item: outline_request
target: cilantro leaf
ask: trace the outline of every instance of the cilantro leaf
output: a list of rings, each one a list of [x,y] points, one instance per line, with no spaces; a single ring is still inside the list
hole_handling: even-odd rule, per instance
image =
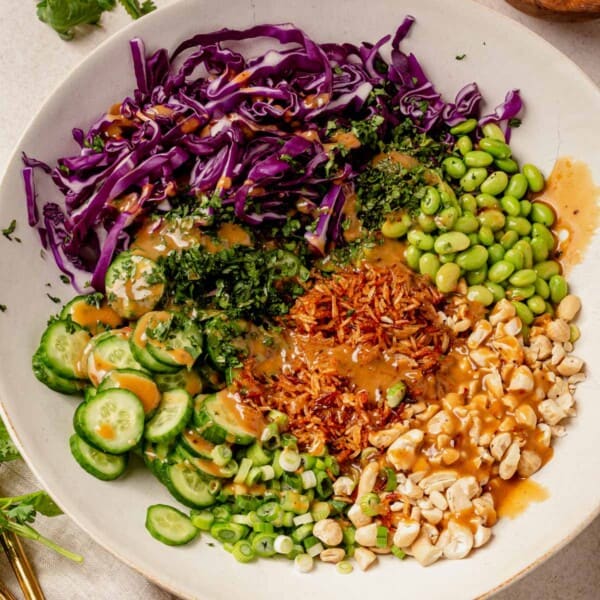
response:
[[[8,226],[8,227],[2,229],[2,235],[7,239],[12,242],[12,235],[14,232],[16,228],[16,221],[14,218],[9,225]]]
[[[152,0],[146,0],[140,4],[140,0],[119,0],[119,2],[123,7],[132,19],[137,19],[154,10],[155,10],[156,6]]]
[[[0,420],[0,462],[5,462],[13,460],[20,457],[19,453],[17,449],[14,445],[2,420]]]
[[[64,39],[72,39],[78,26],[89,24],[94,25],[99,22],[101,15],[104,11],[112,10],[115,6],[115,0],[42,0],[37,5],[37,15],[39,19],[49,25]]]

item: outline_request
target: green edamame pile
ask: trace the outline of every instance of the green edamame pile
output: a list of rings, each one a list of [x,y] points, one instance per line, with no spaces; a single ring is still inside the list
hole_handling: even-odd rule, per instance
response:
[[[410,268],[428,276],[444,294],[456,291],[462,278],[466,280],[468,298],[489,307],[505,297],[513,302],[522,321],[529,326],[538,315],[555,312],[553,307],[568,294],[568,286],[555,255],[556,241],[551,230],[556,218],[553,209],[543,202],[531,200],[531,194],[544,190],[545,180],[539,169],[531,163],[519,167],[501,129],[495,124],[486,124],[481,131],[483,138],[476,140],[477,121],[470,118],[450,130],[456,137],[453,153],[442,162],[438,184],[427,186],[418,211],[411,218],[407,214],[397,215],[382,226],[383,236],[394,238],[406,237],[405,259]]]

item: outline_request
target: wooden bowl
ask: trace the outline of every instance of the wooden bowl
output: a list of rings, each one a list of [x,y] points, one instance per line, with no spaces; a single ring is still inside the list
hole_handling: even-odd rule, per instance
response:
[[[584,20],[600,18],[600,0],[505,0],[510,4],[520,10],[534,16],[539,17],[560,20]]]

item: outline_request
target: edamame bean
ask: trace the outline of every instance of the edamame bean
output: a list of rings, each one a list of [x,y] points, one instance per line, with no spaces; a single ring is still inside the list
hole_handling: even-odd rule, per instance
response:
[[[548,284],[550,291],[550,299],[554,304],[558,304],[568,293],[568,285],[566,279],[562,276],[557,274],[550,277]]]
[[[451,253],[444,255],[440,255],[439,257],[441,264],[445,264],[453,262],[455,262],[457,254],[458,253]]]
[[[533,255],[530,244],[524,237],[516,243],[514,247],[522,252],[523,258],[523,264],[524,268],[529,269],[533,268]]]
[[[416,247],[412,245],[408,245],[404,252],[405,261],[410,268],[415,271],[419,271],[419,262],[423,252]]]
[[[476,270],[466,272],[466,278],[469,285],[477,285],[482,284],[486,281],[487,277],[488,270],[486,265],[481,268]]]
[[[540,295],[535,295],[527,299],[527,305],[528,307],[534,315],[539,315],[545,313],[545,301]]]
[[[546,301],[550,296],[550,290],[547,282],[539,277],[538,277],[534,283],[536,294],[540,296]]]
[[[521,211],[520,207],[520,203],[517,199],[512,196],[504,195],[500,202],[502,208],[504,212],[511,216],[515,217],[520,216]]]
[[[467,134],[474,131],[478,124],[477,120],[473,118],[464,121],[455,126],[450,129],[450,133],[453,135],[460,135]]]
[[[476,199],[478,207],[482,209],[491,208],[496,208],[494,209],[500,208],[500,204],[496,198],[490,194],[481,193],[477,195]]]
[[[500,285],[496,283],[487,280],[484,284],[487,289],[493,294],[494,300],[496,303],[505,297],[505,292],[504,288]]]
[[[492,155],[480,150],[474,150],[465,154],[464,160],[465,164],[469,167],[478,167],[476,168],[486,167],[492,164],[494,159],[493,159]]]
[[[417,223],[422,230],[426,233],[431,233],[437,229],[437,225],[433,216],[424,214],[425,213],[420,212],[417,218]]]
[[[520,269],[511,276],[509,280],[510,284],[516,287],[521,287],[532,286],[537,278],[537,273],[532,269]]]
[[[428,251],[432,249],[434,245],[434,238],[430,235],[420,230],[416,229],[411,229],[407,235],[407,239],[410,244],[418,248],[419,250]]]
[[[544,225],[540,223],[534,223],[532,227],[532,238],[540,237],[544,240],[547,246],[549,251],[554,250],[555,244],[555,240],[552,234],[548,228]]]
[[[527,305],[517,301],[513,301],[512,303],[515,308],[517,315],[525,325],[529,325],[533,322],[534,318],[533,314]]]
[[[384,236],[392,239],[403,237],[407,232],[412,222],[411,218],[407,213],[403,213],[399,220],[386,220],[381,227],[381,231]]]
[[[495,240],[493,231],[487,226],[482,226],[479,231],[478,235],[481,243],[486,246],[491,246]]]
[[[440,195],[437,189],[431,186],[427,186],[425,189],[425,194],[420,204],[421,209],[424,214],[429,215],[433,215],[437,212],[440,207],[441,203]]]
[[[492,231],[496,232],[500,230],[504,227],[506,220],[505,216],[501,211],[494,209],[486,209],[479,214],[478,218],[481,225],[489,227]]]
[[[570,326],[570,336],[569,341],[573,344],[579,339],[581,334],[579,329],[576,325],[572,324]]]
[[[497,159],[505,159],[510,158],[511,154],[511,150],[509,146],[505,143],[493,138],[484,137],[479,142],[479,148],[484,151],[487,152]]]
[[[480,187],[481,192],[495,196],[499,195],[504,191],[508,184],[508,175],[502,171],[495,171],[487,177]]]
[[[468,233],[467,236],[469,238],[470,244],[471,246],[475,245],[479,243],[479,238],[477,233]]]
[[[495,166],[508,174],[514,174],[519,171],[519,167],[517,162],[511,158],[507,158],[503,159],[497,159],[493,162]]]
[[[477,205],[476,198],[471,194],[463,194],[459,200],[459,204],[464,212],[469,212],[475,214],[477,211],[478,206]]]
[[[519,239],[518,234],[514,231],[509,230],[504,233],[500,239],[499,243],[507,250],[511,249],[515,245]]]
[[[511,263],[505,260],[500,260],[491,266],[488,271],[488,279],[495,283],[500,283],[508,279],[512,274],[515,270],[515,266]]]
[[[494,300],[494,295],[489,289],[482,285],[473,285],[468,288],[467,293],[467,297],[470,301],[474,302],[478,302],[485,306],[489,306]]]
[[[533,260],[537,263],[544,261],[549,257],[549,251],[547,245],[545,241],[542,237],[534,237],[530,243],[533,255]]]
[[[476,190],[487,177],[487,170],[484,168],[470,168],[465,175],[461,178],[460,183],[462,189],[466,192],[472,192]]]
[[[464,233],[468,234],[477,232],[479,228],[479,222],[473,214],[469,212],[465,212],[462,216],[458,218],[454,226],[454,230]]]
[[[488,123],[482,127],[483,135],[487,138],[491,138],[505,143],[506,139],[504,134],[502,130],[497,124],[493,123]]]
[[[506,190],[506,194],[510,195],[518,199],[520,199],[526,194],[528,186],[527,180],[523,174],[518,173],[511,176],[507,189]]]
[[[523,287],[509,287],[506,292],[507,298],[510,300],[515,300],[520,301],[525,300],[531,297],[535,294],[535,289],[533,285],[529,286]]]
[[[471,138],[465,135],[460,137],[457,141],[455,145],[456,148],[462,156],[464,156],[473,149],[473,144]]]
[[[470,243],[469,238],[463,233],[454,231],[442,234],[435,241],[433,246],[436,252],[441,255],[463,251],[469,247]]]
[[[542,191],[545,185],[544,177],[540,171],[535,165],[531,164],[525,164],[522,169],[522,174],[526,177],[530,190],[535,193]]]
[[[531,220],[537,223],[541,223],[547,227],[551,227],[555,221],[555,216],[554,212],[551,207],[546,204],[542,202],[534,202],[532,205],[531,216]]]
[[[448,263],[442,265],[436,274],[435,281],[439,290],[444,293],[449,293],[456,290],[460,276],[460,269],[456,263]]]
[[[539,277],[547,281],[553,276],[560,274],[560,266],[557,262],[552,260],[548,260],[539,263],[534,266],[534,269]]]
[[[435,277],[441,265],[440,261],[437,255],[433,253],[428,252],[421,255],[419,260],[418,267],[419,272],[423,275],[429,276],[432,281],[435,281]]]
[[[546,313],[552,317],[554,316],[555,310],[554,312],[554,307],[547,301],[546,300],[545,307],[545,313]]]
[[[460,158],[452,156],[445,159],[442,163],[442,165],[447,174],[454,179],[459,179],[465,175],[467,169],[464,162]]]
[[[524,258],[521,249],[511,248],[504,254],[504,259],[514,265],[515,269],[518,270],[522,269],[524,265]]]
[[[443,231],[447,231],[453,228],[457,220],[458,216],[458,211],[456,207],[449,206],[438,213],[435,217],[435,222],[438,228]]]
[[[453,207],[458,209],[459,205],[456,196],[452,187],[445,181],[441,181],[438,185],[438,190],[440,194],[441,202],[444,207]]]
[[[467,271],[472,271],[483,268],[486,265],[488,257],[488,251],[483,245],[474,245],[459,254],[456,259],[456,263],[463,269]]]
[[[499,243],[495,243],[488,247],[489,260],[491,264],[497,263],[503,259],[505,255],[505,250]]]
[[[531,202],[528,200],[521,200],[520,203],[521,216],[525,217],[529,216],[531,212],[532,206]]]
[[[527,236],[531,232],[532,226],[528,220],[523,217],[516,217],[510,216],[506,218],[506,229],[514,231],[520,236]]]

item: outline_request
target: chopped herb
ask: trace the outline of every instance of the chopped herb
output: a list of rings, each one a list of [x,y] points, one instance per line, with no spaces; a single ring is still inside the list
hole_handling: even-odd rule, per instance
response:
[[[104,297],[102,293],[98,292],[85,296],[85,302],[90,305],[95,307],[96,308],[100,308],[101,305]]]
[[[16,228],[16,219],[13,219],[9,225],[9,226],[3,229],[2,230],[2,235],[10,241],[12,241],[12,235],[14,232]]]
[[[0,312],[6,312],[7,308],[7,305],[3,304],[0,304]]]
[[[57,297],[53,296],[48,293],[47,292],[47,297],[53,302],[57,304],[61,303],[61,299]]]
[[[508,124],[510,127],[517,128],[521,125],[522,121],[521,119],[517,118],[512,118],[508,120]]]
[[[64,274],[61,274],[60,276],[60,280],[65,284],[69,284],[70,282],[70,280],[68,276]]]

